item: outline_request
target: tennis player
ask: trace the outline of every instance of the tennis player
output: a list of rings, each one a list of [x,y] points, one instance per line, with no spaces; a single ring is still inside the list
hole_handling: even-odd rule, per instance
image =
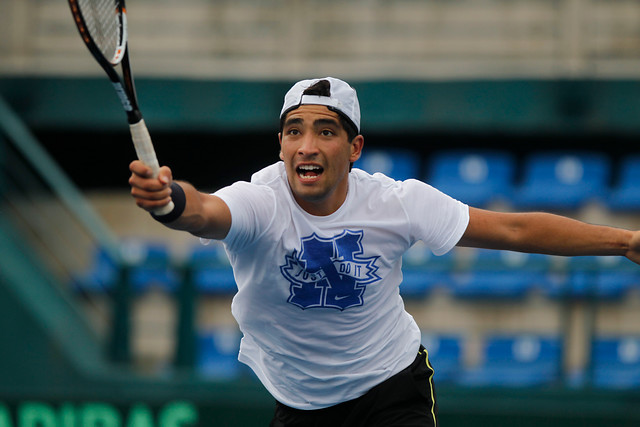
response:
[[[329,77],[297,82],[285,96],[280,118],[280,161],[255,173],[249,182],[237,182],[212,194],[201,193],[185,181],[174,181],[169,167],[162,167],[158,178],[152,178],[151,170],[138,160],[131,163],[130,186],[137,205],[150,212],[173,201],[174,211],[154,218],[172,229],[187,231],[199,237],[222,240],[232,264],[238,288],[231,307],[243,335],[238,359],[251,367],[277,402],[271,426],[380,426],[437,426],[437,415],[432,368],[420,340],[420,331],[414,319],[406,312],[399,292],[402,255],[419,239],[437,255],[445,254],[455,245],[561,255],[621,255],[640,262],[640,233],[622,229],[592,225],[556,215],[541,213],[499,213],[470,207],[417,180],[395,181],[380,174],[371,175],[351,166],[360,156],[365,142],[360,132],[360,110],[356,91],[344,81]]]

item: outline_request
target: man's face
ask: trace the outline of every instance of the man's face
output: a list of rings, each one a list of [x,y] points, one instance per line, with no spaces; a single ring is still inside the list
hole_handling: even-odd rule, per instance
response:
[[[338,114],[321,105],[304,105],[288,113],[280,136],[280,158],[284,161],[290,187],[298,204],[309,213],[316,215],[327,215],[336,211],[346,199],[350,163],[356,161],[360,156],[363,144],[363,137],[359,134],[352,142],[348,141],[346,130],[341,125]]]

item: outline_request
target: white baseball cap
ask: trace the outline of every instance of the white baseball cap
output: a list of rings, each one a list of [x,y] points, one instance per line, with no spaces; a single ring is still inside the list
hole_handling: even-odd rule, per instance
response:
[[[280,115],[281,119],[290,111],[302,105],[324,105],[340,113],[352,122],[358,132],[360,132],[360,110],[359,103],[355,89],[345,82],[339,79],[331,77],[302,80],[293,85],[289,91],[285,94],[283,106]],[[322,80],[328,81],[330,85],[330,96],[304,95],[303,92],[310,87]]]

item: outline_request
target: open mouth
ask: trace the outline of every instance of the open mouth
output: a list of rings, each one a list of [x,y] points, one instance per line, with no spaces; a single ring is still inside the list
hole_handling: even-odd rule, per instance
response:
[[[324,170],[322,167],[315,165],[299,165],[296,169],[298,175],[301,179],[306,180],[311,180],[316,178],[320,176]]]

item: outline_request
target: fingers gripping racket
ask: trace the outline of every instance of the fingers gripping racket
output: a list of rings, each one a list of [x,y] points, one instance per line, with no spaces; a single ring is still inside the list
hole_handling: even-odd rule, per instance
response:
[[[136,93],[128,55],[126,10],[124,0],[68,0],[75,21],[82,39],[95,59],[102,67],[113,85],[127,115],[132,138],[138,159],[151,168],[154,177],[158,177],[159,165],[150,135],[144,121],[138,105]],[[158,215],[162,215],[173,211],[173,203],[169,203],[153,212]],[[117,74],[115,67],[121,64],[122,78]]]

